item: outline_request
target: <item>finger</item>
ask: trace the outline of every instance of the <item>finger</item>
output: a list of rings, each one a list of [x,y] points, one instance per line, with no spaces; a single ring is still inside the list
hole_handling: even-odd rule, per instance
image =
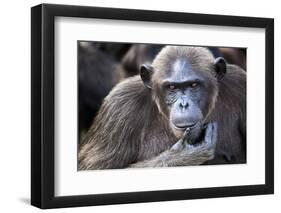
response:
[[[217,136],[218,126],[216,122],[214,122],[213,125],[213,129],[212,133],[213,131],[212,137],[212,141],[216,141],[217,140]]]
[[[175,151],[179,151],[183,149],[184,143],[183,139],[180,139],[179,141],[174,144],[171,148],[171,150]]]
[[[217,128],[218,130],[217,124],[215,121],[212,125],[212,137],[210,142],[210,146],[211,148],[215,148],[216,147],[217,137]]]
[[[208,124],[205,131],[205,140],[207,143],[211,142],[211,141],[213,134],[213,123],[208,123]]]
[[[194,146],[187,143],[186,145],[185,143],[185,148],[190,151],[194,150],[196,148]]]
[[[215,149],[217,138],[217,124],[215,123],[209,123],[206,130],[205,137],[205,142],[208,149]]]
[[[191,130],[189,127],[187,127],[183,134],[183,137],[182,138],[188,137],[187,136],[187,134],[188,136]]]
[[[190,135],[190,133],[191,129],[189,128],[187,128],[184,132],[181,138],[182,138],[183,141],[186,141]]]

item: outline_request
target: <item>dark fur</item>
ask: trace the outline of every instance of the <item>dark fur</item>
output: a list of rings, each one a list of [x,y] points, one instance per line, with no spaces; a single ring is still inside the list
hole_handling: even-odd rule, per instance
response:
[[[233,163],[246,163],[246,75],[245,71],[234,65],[227,65],[227,73],[223,79],[219,81],[219,94],[215,108],[213,112],[210,117],[210,120],[216,120],[218,124],[219,128],[218,135],[218,140],[215,159],[211,160],[206,164],[217,164],[226,162]]]
[[[246,70],[246,49],[244,48],[219,48],[219,50],[224,58],[231,64],[235,64],[245,70]]]
[[[103,99],[118,82],[124,77],[125,73],[121,66],[116,62],[114,58],[106,54],[98,49],[90,42],[80,42],[78,47],[79,49],[79,61],[78,65],[79,75],[79,125],[80,133],[82,129],[83,130],[87,130],[91,125],[93,121],[94,116],[98,111],[101,105]]]
[[[131,76],[136,75],[139,73],[139,69],[142,64],[146,63],[150,64],[153,60],[155,57],[163,47],[163,45],[158,45],[134,44],[124,56],[121,62],[126,71],[128,76]]]
[[[120,62],[120,61],[128,51],[130,49],[131,45],[132,44],[121,43],[117,43],[99,42],[89,42],[91,46],[96,48],[98,49],[107,55],[114,58],[116,61]]]
[[[209,146],[196,147],[183,152],[176,152],[171,148],[180,138],[172,132],[167,119],[167,113],[165,107],[162,108],[162,101],[159,97],[157,91],[152,91],[144,86],[143,82],[139,76],[135,76],[127,79],[117,85],[104,100],[100,110],[94,122],[85,139],[79,148],[79,169],[105,169],[114,168],[137,167],[172,166],[185,165],[198,165],[212,159],[214,154]],[[232,65],[227,65],[227,73],[222,80],[216,80],[214,76],[214,68],[209,64],[213,63],[213,56],[204,48],[187,48],[169,47],[160,52],[153,63],[154,66],[157,71],[153,77],[154,85],[162,79],[171,63],[179,56],[186,56],[191,62],[193,69],[203,72],[210,86],[212,92],[208,100],[208,108],[204,110],[206,115],[205,122],[217,122],[218,128],[218,137],[216,149],[215,159],[208,163],[224,163],[229,162],[240,163],[245,162],[246,116],[246,107],[245,103],[246,99],[246,76],[244,71],[237,67]]]

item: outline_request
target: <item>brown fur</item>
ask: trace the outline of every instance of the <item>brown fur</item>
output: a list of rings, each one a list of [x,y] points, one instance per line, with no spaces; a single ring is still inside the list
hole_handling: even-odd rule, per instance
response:
[[[79,170],[96,169],[108,169],[132,167],[149,167],[191,165],[198,165],[210,160],[214,157],[214,152],[208,146],[204,146],[179,152],[176,152],[170,148],[177,142],[178,138],[173,133],[164,112],[159,111],[157,104],[161,106],[161,99],[159,102],[157,95],[144,86],[143,82],[139,76],[135,76],[125,80],[117,85],[104,100],[99,112],[95,119],[93,124],[79,148],[78,163]],[[237,164],[245,162],[246,104],[246,75],[244,71],[237,67],[232,65],[227,65],[227,73],[222,80],[217,81],[213,75],[213,58],[208,50],[204,48],[180,47],[165,47],[158,55],[154,61],[153,65],[156,71],[153,77],[154,84],[158,85],[157,81],[163,79],[164,72],[177,57],[185,56],[190,60],[194,70],[204,70],[208,82],[214,91],[209,98],[206,120],[213,121],[218,123],[218,138],[215,159],[208,163],[225,163],[225,158],[236,159]]]

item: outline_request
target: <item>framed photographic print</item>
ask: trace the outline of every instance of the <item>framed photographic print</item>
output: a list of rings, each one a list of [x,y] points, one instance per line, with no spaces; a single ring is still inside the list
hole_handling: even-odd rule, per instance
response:
[[[31,59],[32,84],[31,199],[32,205],[42,208],[52,208],[97,205],[207,198],[267,194],[274,192],[274,28],[274,20],[269,18],[259,18],[170,12],[43,4],[31,8]]]

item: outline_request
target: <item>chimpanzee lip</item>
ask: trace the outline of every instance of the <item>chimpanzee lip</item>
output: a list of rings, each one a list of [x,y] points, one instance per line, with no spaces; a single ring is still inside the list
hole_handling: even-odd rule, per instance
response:
[[[193,124],[189,124],[182,126],[177,125],[173,124],[173,126],[176,128],[174,129],[182,130],[186,130],[188,128],[194,128],[192,127],[196,126],[197,123],[191,123]]]

